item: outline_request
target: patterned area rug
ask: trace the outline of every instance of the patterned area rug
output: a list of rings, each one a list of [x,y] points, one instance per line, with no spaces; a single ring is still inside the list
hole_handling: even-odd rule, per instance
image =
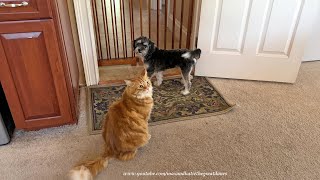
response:
[[[210,83],[205,77],[194,77],[190,94],[186,96],[180,94],[180,92],[183,88],[183,85],[181,84],[179,79],[164,80],[162,85],[159,87],[154,87],[153,97],[154,99],[154,108],[149,121],[150,125],[154,125],[182,120],[190,119],[194,120],[201,117],[217,115],[230,111],[234,105],[227,102]],[[95,134],[100,133],[102,128],[104,117],[107,112],[109,104],[113,102],[120,97],[125,87],[124,85],[118,86],[102,86],[88,87],[89,113],[90,134]]]

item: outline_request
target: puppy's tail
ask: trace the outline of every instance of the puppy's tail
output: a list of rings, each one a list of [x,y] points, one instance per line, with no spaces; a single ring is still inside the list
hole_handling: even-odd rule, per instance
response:
[[[195,50],[194,50],[190,52],[191,54],[191,58],[193,59],[196,58],[194,59],[199,59],[201,54],[201,49],[197,49]]]
[[[197,61],[200,57],[201,53],[201,49],[195,49],[195,50],[187,52],[181,55],[183,56],[180,56],[188,60],[192,60],[196,62],[196,59]]]
[[[70,180],[93,180],[94,177],[105,168],[107,167],[109,157],[106,157],[102,156],[94,160],[87,161],[76,166],[70,171],[68,175]]]

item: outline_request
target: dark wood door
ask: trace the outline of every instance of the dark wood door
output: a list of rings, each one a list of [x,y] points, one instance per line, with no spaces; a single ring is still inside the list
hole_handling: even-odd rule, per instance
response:
[[[34,129],[60,125],[73,122],[71,113],[69,97],[67,91],[66,83],[59,51],[56,34],[54,28],[53,20],[37,20],[35,21],[4,22],[0,23],[0,67],[1,83],[4,90],[17,128],[30,129]]]
[[[48,18],[52,17],[52,16],[50,0],[0,0],[0,21],[17,20],[38,19]]]

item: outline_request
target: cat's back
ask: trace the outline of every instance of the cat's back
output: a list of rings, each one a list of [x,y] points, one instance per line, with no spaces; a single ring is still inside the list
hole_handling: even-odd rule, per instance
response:
[[[109,120],[114,121],[116,121],[115,124],[118,124],[127,123],[127,121],[146,122],[149,117],[150,114],[153,106],[153,101],[152,97],[149,102],[139,104],[125,97],[122,97],[122,98],[112,104],[109,108],[109,113],[108,111],[109,116]]]

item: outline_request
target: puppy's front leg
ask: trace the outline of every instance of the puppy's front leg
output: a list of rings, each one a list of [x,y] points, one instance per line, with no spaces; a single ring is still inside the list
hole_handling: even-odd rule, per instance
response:
[[[181,91],[181,94],[186,95],[190,93],[191,83],[191,77],[190,72],[191,74],[191,69],[182,69],[182,76],[183,82],[185,89]]]
[[[156,73],[157,82],[156,80],[154,84],[156,86],[160,86],[162,84],[163,78],[163,71],[160,71]]]

